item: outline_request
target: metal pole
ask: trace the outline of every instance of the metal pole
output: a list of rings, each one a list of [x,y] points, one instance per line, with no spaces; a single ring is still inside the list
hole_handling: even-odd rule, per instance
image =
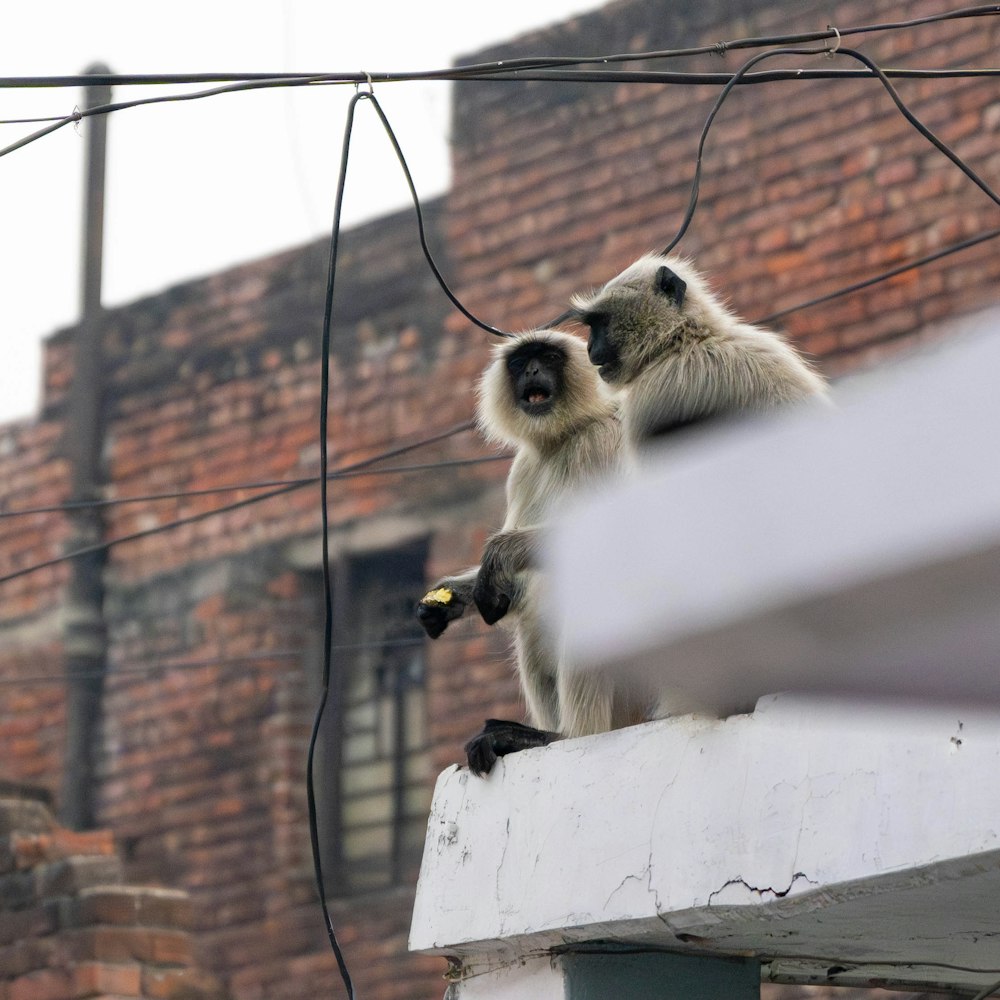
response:
[[[95,821],[93,794],[107,645],[103,611],[104,589],[103,581],[104,553],[97,553],[73,559],[67,591],[63,635],[67,682],[66,748],[59,816],[63,824],[79,830],[92,827]],[[72,501],[87,501],[100,498],[103,427],[102,343],[103,319],[101,301],[107,117],[100,115],[87,118],[88,137],[83,252],[81,319],[75,337],[73,378],[68,394],[64,442],[72,468]],[[71,513],[72,532],[66,547],[71,550],[98,543],[103,536],[103,520],[98,508],[82,508]],[[88,109],[111,103],[111,86],[97,84],[86,87],[84,104]],[[97,64],[86,69],[86,74],[110,74],[108,67]]]

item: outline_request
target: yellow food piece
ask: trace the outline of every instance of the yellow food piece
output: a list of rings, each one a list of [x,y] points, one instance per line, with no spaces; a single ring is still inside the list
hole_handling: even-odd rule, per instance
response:
[[[438,588],[427,593],[422,599],[422,603],[436,605],[447,605],[453,602],[455,594],[450,588]]]

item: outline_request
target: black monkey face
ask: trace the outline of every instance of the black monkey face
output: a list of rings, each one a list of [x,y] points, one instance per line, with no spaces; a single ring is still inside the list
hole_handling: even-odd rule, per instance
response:
[[[552,344],[540,341],[521,345],[507,360],[507,367],[510,379],[512,394],[519,409],[529,416],[538,417],[547,414],[555,405],[563,391],[563,376],[566,360],[562,349]]]
[[[592,364],[598,367],[598,374],[606,381],[613,381],[619,365],[619,352],[611,337],[611,324],[609,315],[599,313],[588,313],[581,318],[591,328],[587,348],[589,357]]]

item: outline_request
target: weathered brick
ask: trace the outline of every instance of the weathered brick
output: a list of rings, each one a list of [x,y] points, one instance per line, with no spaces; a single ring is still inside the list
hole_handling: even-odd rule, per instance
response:
[[[51,960],[58,952],[58,947],[53,938],[26,937],[11,944],[0,948],[0,973],[13,978],[57,964]]]
[[[13,872],[0,877],[0,906],[7,910],[18,910],[29,906],[37,901],[39,893],[35,875],[31,872]]]
[[[99,924],[110,924],[118,926],[163,927],[186,930],[191,923],[191,901],[187,893],[177,890],[130,886],[119,886],[84,889],[75,900],[75,923],[80,926]]]
[[[49,969],[31,973],[14,979],[9,986],[10,1000],[73,1000],[75,991],[71,973],[63,969]]]
[[[66,858],[72,855],[111,855],[113,851],[113,841],[111,832],[106,830],[79,832],[56,826],[50,832],[34,834],[12,834],[10,840],[18,868],[31,867],[45,861],[52,861]]]
[[[137,963],[113,964],[102,962],[81,962],[73,968],[73,980],[75,995],[80,998],[109,995],[117,997],[138,997],[144,995],[142,984],[143,974],[141,966]]]
[[[225,995],[222,985],[215,977],[193,969],[171,968],[173,969],[146,967],[142,969],[141,994],[151,1000],[221,1000]]]
[[[5,945],[23,938],[51,933],[58,925],[58,909],[55,904],[47,903],[29,908],[9,911],[0,908],[0,945]],[[0,894],[4,891],[0,881]]]
[[[190,937],[187,933],[168,929],[113,926],[98,926],[71,932],[72,948],[78,958],[115,963],[134,961],[145,963],[183,965],[191,962],[192,957]]]
[[[289,608],[313,583],[276,557],[295,543],[315,551],[320,528],[314,487],[116,549],[108,576],[113,668],[107,682],[99,796],[101,819],[121,835],[128,872],[196,890],[195,918],[219,971],[237,973],[241,996],[278,1000],[324,989],[332,969],[315,922],[301,788],[302,738],[289,730],[309,724],[309,700],[287,695],[307,688],[306,656],[265,665],[253,655],[268,649],[302,650],[319,632],[314,608]],[[667,242],[684,210],[697,135],[715,96],[711,89],[507,83],[456,89],[453,188],[432,209],[430,236],[460,297],[484,318],[519,327],[560,311],[573,290],[605,280],[640,253]],[[707,145],[700,204],[682,248],[710,270],[721,293],[749,318],[775,310],[979,231],[982,221],[977,192],[900,120],[883,93],[861,80],[740,88],[718,117]],[[108,314],[108,492],[123,496],[236,482],[316,474],[318,331],[325,278],[325,240],[311,245],[177,287]],[[336,463],[352,461],[471,415],[473,385],[487,348],[428,280],[407,211],[345,232],[334,339],[331,439]],[[990,245],[921,271],[919,302],[902,280],[788,318],[784,327],[834,371],[883,362],[925,323],[994,304],[1000,257]],[[395,478],[370,476],[336,481],[331,510],[347,535],[383,519],[431,537],[430,576],[476,560],[486,529],[501,519],[503,465]],[[742,16],[723,5],[631,0],[493,50],[501,58],[534,52],[644,47],[815,27],[815,10],[755,0]],[[433,760],[440,766],[460,758],[460,744],[488,712],[523,712],[503,642],[477,635],[429,651],[427,684]],[[58,503],[68,495],[66,463],[57,457],[62,401],[72,376],[72,330],[47,344],[43,419],[0,429],[0,476],[9,504]],[[61,687],[0,688],[0,759],[16,778],[58,788],[64,735]],[[405,921],[365,898],[341,912],[368,996],[440,997],[440,981],[429,961],[400,956]],[[907,101],[989,176],[1000,121],[991,84],[985,81],[908,82]],[[982,22],[957,22],[873,36],[866,44],[885,64],[990,65],[996,37]],[[174,926],[172,914],[97,888],[59,899],[68,920],[114,930]],[[0,625],[16,618],[51,636],[65,567],[8,583]],[[0,560],[19,566],[50,557],[65,540],[65,517],[0,521]],[[222,498],[210,495],[108,509],[109,537],[214,508]],[[20,654],[0,652],[4,680],[60,670],[63,652],[50,639]],[[422,459],[471,457],[483,452],[474,434],[419,453]],[[835,4],[823,17],[841,25],[869,19],[863,4]],[[38,838],[19,863],[55,859],[53,842]],[[910,11],[902,0],[887,0],[878,19],[904,18]]]
[[[93,886],[112,885],[122,881],[122,864],[117,856],[76,856],[40,866],[37,870],[38,891],[42,896],[49,897],[73,894]]]

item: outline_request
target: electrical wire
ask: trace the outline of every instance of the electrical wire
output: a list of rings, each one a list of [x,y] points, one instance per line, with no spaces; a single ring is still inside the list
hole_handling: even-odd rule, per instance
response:
[[[779,55],[807,55],[832,54],[828,49],[779,49],[760,53],[748,60],[732,76],[713,107],[701,131],[689,204],[679,230],[664,252],[672,250],[686,232],[693,218],[698,200],[705,144],[712,125],[727,96],[752,67],[761,61]],[[403,170],[415,209],[421,248],[436,279],[450,301],[472,322],[483,329],[500,336],[511,335],[479,320],[454,295],[437,266],[428,246],[420,202],[408,165],[386,115],[370,90],[363,96],[371,100]],[[758,321],[766,323],[878,283],[909,270],[996,237],[1000,230],[990,231],[864,280],[777,312]],[[865,76],[873,74],[878,78],[904,117],[996,203],[1000,205],[1000,196],[906,107],[882,70],[868,57],[850,49],[837,49],[838,52],[862,62],[869,71]],[[315,477],[280,484],[280,489],[208,512],[78,550],[0,578],[0,583],[62,561],[166,530],[251,502],[260,501],[315,482]],[[349,469],[331,475],[338,478],[358,474]],[[197,495],[204,491],[191,491],[161,496]],[[547,325],[555,325],[571,316],[565,313]],[[115,500],[87,502],[95,506],[115,503]],[[974,9],[977,15],[995,9],[991,7]],[[2,517],[23,512],[0,512]],[[258,488],[255,483],[244,488]],[[384,475],[396,470],[384,470]],[[471,460],[458,460],[464,464]]]
[[[902,30],[924,24],[973,17],[994,16],[1000,13],[1000,4],[973,6],[908,20],[793,34],[722,41],[708,46],[595,56],[531,57],[454,67],[442,70],[407,72],[292,74],[280,75],[217,73],[158,75],[85,74],[70,76],[0,77],[0,88],[77,87],[98,83],[114,85],[156,85],[216,81],[231,81],[208,90],[121,102],[73,112],[58,119],[51,117],[37,120],[51,122],[47,126],[0,149],[0,156],[6,155],[83,118],[150,104],[194,100],[230,93],[276,87],[402,82],[421,80],[445,81],[523,79],[529,71],[551,74],[537,79],[581,80],[583,75],[571,73],[556,77],[554,67],[645,61],[715,53],[721,55],[731,49],[756,48],[840,37],[861,33]],[[605,74],[588,77],[593,82],[636,82],[681,83],[734,81],[725,74],[642,74],[633,79]],[[810,78],[816,72],[822,76],[830,76],[830,71],[790,71],[758,80],[743,75],[738,82],[769,82],[774,79]]]
[[[663,254],[669,254],[684,236],[694,216],[698,202],[705,144],[713,123],[724,102],[733,89],[752,67],[764,60],[779,56],[841,55],[852,58],[864,64],[883,86],[902,115],[916,130],[942,153],[999,206],[1000,197],[973,169],[933,132],[906,106],[882,69],[867,56],[853,49],[839,47],[835,50],[784,48],[770,50],[751,57],[740,67],[720,93],[704,124],[699,140],[688,206],[677,233],[663,250]]]
[[[864,289],[964,250],[1000,237],[1000,228],[995,228],[919,258],[831,292],[794,305],[786,309],[780,310],[753,321],[757,324],[766,325],[773,323],[790,315]]]
[[[1000,236],[1000,229],[993,229],[863,280],[757,319],[757,323],[768,324],[800,311],[863,289]],[[194,496],[240,489],[254,489],[280,485],[281,490],[249,499],[244,502],[262,501],[291,489],[303,487],[318,481],[317,476],[297,480],[238,484],[200,490],[185,491],[130,498],[114,498],[14,511],[0,511],[0,518],[73,509]],[[439,283],[453,303],[473,322],[492,332],[504,335],[501,331],[479,322],[454,296],[437,267],[427,245],[419,199],[403,154],[381,106],[369,94],[403,168],[414,204],[422,249]],[[229,506],[208,512],[66,554],[0,578],[0,583],[65,560],[181,526],[214,513],[223,513],[234,508]],[[939,139],[910,113],[888,82],[882,79],[898,107],[917,129],[923,133],[993,200],[1000,204],[997,194]],[[690,203],[678,234],[667,250],[673,247],[689,226],[697,202],[701,168],[701,157],[712,122],[737,77],[748,68],[749,63],[743,66],[717,101],[702,131]],[[507,456],[490,456],[483,458],[364,472],[352,467],[329,474],[332,479],[362,475],[404,473],[433,468],[502,460]],[[433,437],[377,456],[378,460],[442,438],[473,426],[471,421]],[[570,317],[572,313],[564,313],[546,325],[557,325]],[[754,57],[756,61],[780,53],[770,52]],[[841,50],[868,63],[867,58],[847,50]],[[806,50],[812,55],[827,50]],[[877,76],[880,70],[872,63],[872,70]]]
[[[319,482],[319,475],[292,480],[282,480],[224,485],[193,490],[182,490],[173,492],[73,502],[42,507],[17,509],[0,512],[0,519],[47,513],[64,513],[82,509],[103,508],[139,503],[144,503],[212,495],[219,493],[284,486],[308,486]],[[510,452],[473,458],[446,460],[403,466],[345,472],[331,472],[328,477],[331,481],[399,474],[410,474],[443,469],[478,465],[508,460],[513,457]]]
[[[75,679],[99,679],[129,676],[143,676],[164,671],[178,671],[216,666],[241,666],[278,660],[303,659],[304,650],[282,650],[278,649],[245,654],[235,657],[218,657],[195,660],[170,661],[148,664],[143,666],[73,674]],[[331,645],[332,652],[354,652],[367,650],[423,646],[427,640],[422,636],[413,638],[336,644]],[[67,679],[66,674],[50,674],[30,675],[20,677],[0,677],[0,686],[9,686],[57,683],[64,683]],[[454,641],[466,641],[472,633],[469,629],[462,631],[456,629],[456,623],[452,623],[449,631],[434,641],[436,645]]]
[[[404,174],[412,199],[416,215],[420,245],[426,260],[436,280],[448,299],[459,312],[475,325],[487,332],[503,338],[512,338],[514,334],[499,329],[479,319],[467,309],[451,290],[435,262],[427,243],[422,213],[419,198],[407,163],[396,137],[382,108],[374,94],[369,92],[366,96],[374,108],[390,141]]]
[[[0,584],[71,559],[103,551],[121,544],[142,539],[214,516],[274,498],[322,481],[320,477],[291,481],[287,485],[210,510],[191,515],[150,528],[98,542],[9,573],[0,577]],[[346,474],[383,460],[387,457],[420,447],[425,441],[419,441],[371,457],[352,464],[339,473],[328,474],[328,479],[343,478]],[[455,464],[467,464],[497,460],[502,460],[506,456],[488,456],[481,459],[455,460]],[[428,468],[432,469],[445,463],[428,463]],[[439,440],[442,435],[429,440]],[[458,433],[454,427],[450,433]]]
[[[331,676],[333,617],[332,586],[329,544],[328,471],[328,431],[332,316],[343,203],[355,109],[360,101],[373,95],[357,90],[348,105],[337,185],[331,238],[321,346],[321,374],[319,423],[322,554],[324,609],[322,687],[308,748],[306,774],[306,786],[310,835],[317,890],[328,936],[349,1000],[355,1000],[355,990],[342,950],[336,936],[326,899],[322,867],[314,773],[315,755],[322,720],[329,697]]]
[[[474,76],[454,75],[391,74],[372,75],[379,82],[407,82],[417,80],[504,82],[629,83],[664,85],[724,85],[732,82],[733,74],[724,72],[675,72],[648,70],[623,71],[593,70],[568,71],[537,69],[514,71],[495,71]],[[7,155],[48,135],[67,125],[77,123],[89,117],[157,104],[204,99],[225,94],[272,88],[356,84],[359,74],[343,73],[308,77],[288,76],[228,85],[191,93],[139,99],[75,110],[69,114],[0,120],[0,125],[17,124],[54,123],[0,149],[0,156]],[[744,75],[737,82],[742,85],[764,84],[784,81],[868,79],[872,75],[864,71],[830,68],[763,71]],[[956,69],[912,69],[888,68],[883,71],[889,77],[903,79],[964,79],[1000,77],[1000,68]]]
[[[733,74],[724,72],[674,72],[650,70],[619,71],[601,70],[566,71],[538,69],[504,72],[482,73],[476,76],[432,76],[425,79],[442,81],[607,83],[694,85],[723,85],[731,81]],[[311,85],[345,85],[357,82],[358,75],[345,73],[305,77],[276,77],[252,86],[235,85],[191,94],[140,99],[87,109],[79,109],[68,115],[52,115],[22,118],[0,119],[0,125],[56,123],[55,127],[34,133],[0,151],[3,156],[68,124],[77,123],[88,117],[159,103],[198,99],[250,90]],[[862,70],[827,68],[772,70],[746,74],[739,82],[741,86],[786,81],[871,79],[871,74]],[[1000,68],[951,69],[918,69],[884,68],[886,75],[895,79],[967,79],[1000,77]],[[384,74],[380,82],[404,82],[423,79],[419,74]],[[91,82],[85,77],[80,77],[82,83]]]
[[[44,513],[65,512],[96,507],[101,508],[138,503],[204,496],[250,489],[262,489],[278,487],[303,487],[320,482],[320,477],[317,475],[286,480],[271,480],[225,484],[205,488],[67,502],[45,506],[0,511],[0,519]],[[379,453],[368,458],[329,473],[327,478],[334,480],[396,474],[407,474],[445,468],[468,466],[504,460],[512,457],[509,452],[472,458],[445,460],[419,464],[384,468],[370,468],[372,464],[392,458],[451,437],[475,427],[475,421],[465,421],[446,430]]]
[[[467,64],[426,71],[356,73],[235,73],[231,72],[172,74],[85,74],[52,76],[0,77],[0,88],[79,88],[94,84],[117,86],[192,84],[215,83],[272,83],[291,80],[287,85],[317,82],[360,84],[437,80],[455,81],[484,78],[484,74],[511,75],[528,70],[599,63],[603,64],[648,61],[713,54],[720,56],[731,50],[792,45],[854,35],[903,30],[932,23],[1000,14],[1000,4],[980,4],[901,21],[885,22],[781,35],[749,37],[684,48],[597,55],[524,57],[483,63]]]

